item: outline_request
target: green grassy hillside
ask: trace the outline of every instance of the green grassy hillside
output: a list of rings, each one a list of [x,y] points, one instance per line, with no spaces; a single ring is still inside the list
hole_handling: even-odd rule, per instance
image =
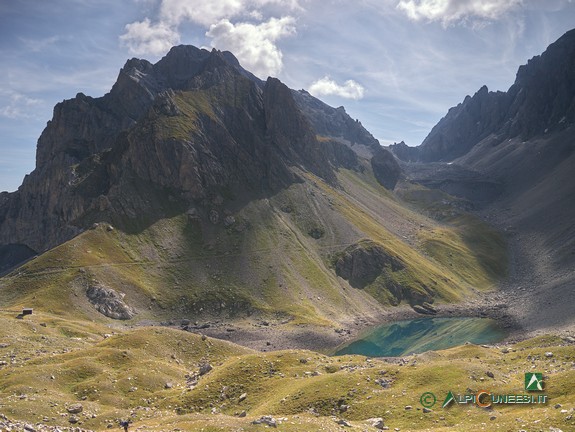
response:
[[[484,347],[468,345],[443,351],[425,353],[391,361],[354,356],[330,357],[309,351],[294,350],[259,353],[229,343],[176,330],[147,326],[134,330],[115,330],[93,323],[65,320],[50,314],[31,315],[20,321],[7,313],[0,313],[0,412],[9,418],[35,423],[66,426],[73,416],[82,428],[100,431],[118,427],[117,420],[130,418],[140,430],[196,430],[223,431],[231,429],[264,430],[265,426],[250,424],[264,415],[271,415],[281,423],[281,430],[292,431],[341,430],[334,420],[344,419],[352,425],[352,430],[375,430],[367,419],[380,416],[391,429],[420,430],[548,430],[550,426],[568,430],[575,424],[571,417],[575,404],[572,388],[575,346],[557,337],[543,337],[503,347]],[[532,406],[518,405],[486,409],[471,405],[442,409],[440,405],[448,391],[463,394],[484,389],[503,394],[523,394],[525,371],[543,372],[549,401],[546,405]],[[424,413],[419,402],[421,393],[432,391],[439,400],[430,413]],[[70,414],[67,409],[79,402],[82,406],[82,413]],[[201,376],[196,374],[207,362],[214,368]]]
[[[143,231],[128,233],[102,224],[39,256],[0,280],[0,302],[5,307],[32,307],[45,312],[76,319],[83,318],[105,322],[112,322],[97,311],[86,295],[88,288],[96,285],[114,289],[136,313],[132,322],[172,319],[242,319],[253,315],[300,323],[333,326],[360,316],[375,320],[389,305],[424,301],[457,302],[480,290],[489,290],[505,273],[505,244],[497,233],[470,215],[445,202],[445,196],[433,198],[427,206],[440,206],[449,216],[440,217],[421,207],[422,199],[416,200],[413,190],[400,199],[378,184],[370,170],[361,173],[343,170],[339,173],[340,188],[335,188],[309,173],[300,173],[306,182],[293,185],[266,199],[256,199],[232,211],[222,208],[217,210],[230,216],[227,226],[184,214],[158,220]],[[334,259],[351,246],[360,247],[366,239],[403,265],[397,272],[384,268],[374,281],[363,288],[354,288],[335,272]],[[429,201],[432,191],[417,192]],[[392,293],[402,293],[398,300]]]

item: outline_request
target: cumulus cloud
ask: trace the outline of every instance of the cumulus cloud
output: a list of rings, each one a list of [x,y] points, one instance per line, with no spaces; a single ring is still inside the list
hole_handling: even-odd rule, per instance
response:
[[[275,40],[295,33],[295,20],[291,17],[284,17],[279,19],[273,18],[265,22],[258,24],[243,23],[233,24],[225,18],[216,24],[212,25],[206,35],[212,39],[211,46],[223,50],[229,50],[237,56],[243,66],[258,76],[263,77],[279,73],[282,67],[282,53],[275,44]]]
[[[216,1],[194,0],[184,2],[180,0],[163,0],[160,9],[160,16],[163,21],[174,25],[178,25],[184,21],[189,21],[208,26],[224,18],[230,18],[238,14],[244,7],[245,1],[239,0],[220,0]]]
[[[208,27],[224,19],[230,19],[237,16],[244,15],[249,16],[255,14],[257,17],[259,8],[272,5],[279,5],[285,10],[292,10],[300,8],[297,0],[220,0],[216,1],[196,0],[162,0],[160,11],[160,17],[162,21],[177,25],[184,21],[190,21]]]
[[[244,66],[257,75],[264,76],[277,74],[282,69],[282,54],[276,43],[278,39],[295,33],[295,21],[293,17],[271,18],[266,21],[264,17],[288,11],[301,10],[298,0],[220,0],[216,1],[194,0],[161,0],[156,19],[153,23],[149,18],[126,25],[126,32],[120,38],[121,43],[133,54],[146,54],[159,55],[165,53],[172,46],[180,41],[179,27],[188,22],[205,28],[207,37],[211,38],[210,43],[212,47],[231,51],[237,56]]]
[[[312,83],[308,91],[315,96],[321,96],[332,95],[339,96],[344,98],[358,100],[364,98],[365,88],[353,80],[346,80],[342,86],[328,76],[326,76]]]
[[[405,13],[411,20],[419,20],[440,21],[445,25],[460,21],[473,20],[495,20],[500,18],[511,10],[522,4],[524,0],[400,0],[397,6],[397,8]]]
[[[180,42],[180,38],[179,33],[168,25],[162,22],[153,25],[147,17],[144,21],[127,24],[125,27],[126,33],[119,37],[122,45],[128,48],[131,53],[137,55],[147,54],[160,55],[165,53],[174,45]]]

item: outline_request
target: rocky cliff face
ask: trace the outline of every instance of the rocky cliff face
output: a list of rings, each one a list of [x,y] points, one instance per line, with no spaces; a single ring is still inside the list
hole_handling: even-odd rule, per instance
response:
[[[507,92],[491,92],[484,86],[473,97],[467,96],[463,102],[449,110],[447,114],[432,130],[420,146],[415,150],[408,152],[400,145],[391,146],[391,150],[400,158],[407,161],[431,162],[436,161],[450,161],[467,154],[475,145],[488,138],[493,146],[516,137],[524,141],[534,137],[561,131],[575,123],[575,30],[571,30],[551,45],[542,55],[535,57],[519,68],[515,82]]]
[[[498,92],[489,92],[485,85],[475,95],[466,97],[464,101],[456,107],[450,109],[447,114],[432,130],[418,149],[418,160],[425,162],[438,161],[449,161],[465,154],[477,143],[488,136],[499,131],[507,117],[511,99],[506,93]]]
[[[304,90],[292,91],[293,97],[299,108],[310,121],[314,129],[316,134],[333,139],[345,144],[359,154],[370,154],[380,148],[379,142],[366,130],[358,120],[353,120],[346,112],[344,107],[333,108],[314,97]]]
[[[575,169],[575,30],[571,30],[550,45],[544,53],[535,57],[519,68],[515,82],[507,92],[490,92],[484,87],[450,111],[432,130],[421,146],[412,149],[400,144],[391,146],[397,157],[410,163],[404,164],[406,177],[425,186],[438,189],[469,201],[487,215],[490,222],[506,233],[512,259],[509,286],[516,286],[521,294],[512,303],[525,305],[518,315],[528,329],[531,321],[542,322],[542,317],[556,325],[572,324],[573,315],[568,309],[566,300],[573,291],[575,275],[571,270],[575,265],[575,210],[573,173]],[[546,299],[554,299],[541,302],[542,292]]]
[[[23,245],[39,253],[71,238],[97,221],[105,220],[128,228],[141,226],[156,218],[194,208],[209,213],[209,203],[227,193],[247,199],[273,193],[299,180],[297,170],[312,172],[332,184],[337,183],[334,171],[341,167],[358,169],[358,154],[348,144],[358,143],[376,150],[379,143],[341,109],[334,110],[308,95],[300,97],[275,78],[264,83],[242,68],[231,53],[203,50],[190,46],[177,46],[155,65],[140,59],[128,60],[109,94],[97,99],[80,94],[57,105],[51,120],[38,141],[36,167],[16,193],[2,195],[0,202],[0,245]],[[337,113],[337,120],[321,125],[314,114],[318,106],[325,111]],[[344,137],[339,140],[321,136]]]

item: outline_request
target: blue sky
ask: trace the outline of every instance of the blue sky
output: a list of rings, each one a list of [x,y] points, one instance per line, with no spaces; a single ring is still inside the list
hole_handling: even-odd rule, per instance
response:
[[[232,51],[244,66],[263,79],[269,75],[276,76],[292,88],[305,88],[332,106],[344,105],[351,116],[358,119],[384,144],[404,140],[410,145],[418,145],[447,110],[486,84],[490,90],[507,90],[514,80],[517,68],[575,25],[575,3],[569,0],[312,0],[55,0],[48,2],[35,0],[0,0],[0,190],[15,190],[21,183],[23,176],[34,169],[36,142],[52,113],[55,104],[80,92],[96,97],[104,95],[116,80],[118,72],[128,58],[139,57],[155,62],[174,44],[186,44]]]

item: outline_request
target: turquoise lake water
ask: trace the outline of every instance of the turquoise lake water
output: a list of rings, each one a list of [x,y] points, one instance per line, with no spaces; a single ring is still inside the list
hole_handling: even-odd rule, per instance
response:
[[[376,327],[360,338],[339,349],[334,355],[356,354],[374,357],[389,357],[400,356],[432,350],[444,349],[464,344],[470,342],[476,344],[487,344],[497,342],[505,338],[506,333],[495,321],[485,318],[422,318],[413,320],[400,321]]]

